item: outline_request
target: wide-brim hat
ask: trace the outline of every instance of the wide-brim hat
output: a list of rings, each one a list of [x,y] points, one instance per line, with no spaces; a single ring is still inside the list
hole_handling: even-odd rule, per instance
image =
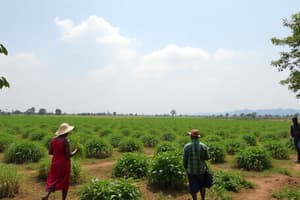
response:
[[[66,134],[70,132],[74,129],[74,126],[72,126],[67,123],[62,123],[59,127],[55,134],[57,136],[65,135]]]
[[[200,133],[198,129],[192,129],[189,133],[188,131],[188,135],[194,138],[200,138]]]

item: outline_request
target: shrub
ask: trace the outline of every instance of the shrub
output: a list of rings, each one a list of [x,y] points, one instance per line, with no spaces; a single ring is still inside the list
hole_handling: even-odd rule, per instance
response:
[[[210,143],[208,146],[209,156],[210,154],[210,159],[212,163],[223,163],[225,160],[225,150],[221,143]]]
[[[233,155],[245,148],[247,145],[245,141],[238,139],[234,139],[236,140],[230,140],[226,142],[226,151],[229,155]]]
[[[257,138],[253,135],[243,135],[243,137],[242,137],[246,142],[249,146],[255,146],[257,144],[256,139]]]
[[[171,142],[163,142],[159,144],[156,149],[156,154],[163,152],[178,152],[182,151],[182,149],[179,144]]]
[[[106,141],[102,139],[91,139],[89,140],[88,140],[85,146],[86,156],[89,158],[104,158],[109,157],[112,155],[113,147]]]
[[[147,158],[143,155],[135,153],[124,153],[117,161],[117,162],[113,170],[113,176],[117,177],[130,178],[141,178],[146,176],[148,168],[148,163]]]
[[[119,144],[119,151],[122,152],[130,152],[141,151],[142,149],[142,144],[139,140],[132,138],[126,138],[122,140]]]
[[[216,135],[208,135],[207,137],[203,138],[203,142],[206,143],[207,143],[222,142],[223,140],[220,136]]]
[[[76,154],[74,158],[85,158],[86,155],[85,154],[86,152],[85,147],[81,142],[81,140],[79,136],[77,135],[79,134],[74,134],[70,136],[70,149],[73,150],[76,148],[78,149],[78,152]]]
[[[107,129],[102,131],[101,130],[100,135],[102,137],[107,136],[111,134],[112,132],[113,131]]]
[[[184,136],[185,137],[180,137],[176,140],[179,145],[183,148],[186,144],[190,142],[191,138],[190,140],[190,137]]]
[[[248,147],[242,151],[235,157],[236,161],[238,167],[248,170],[263,171],[261,170],[267,169],[271,167],[271,157],[267,151],[267,150],[261,147]]]
[[[175,140],[176,136],[174,133],[163,133],[161,136],[161,140],[166,141],[171,141]]]
[[[273,158],[278,159],[289,159],[289,152],[288,147],[283,144],[280,142],[273,142],[269,141],[271,142],[267,142],[262,145],[270,152],[270,153]]]
[[[147,134],[143,136],[142,135],[141,139],[145,147],[154,147],[158,144],[159,140],[156,136]]]
[[[75,161],[72,161],[71,164],[71,184],[76,184],[80,183],[82,179],[81,164]],[[38,178],[41,180],[46,181],[50,168],[51,163],[49,159],[44,159],[40,161],[39,164],[38,171],[39,169]]]
[[[19,178],[20,178],[15,167],[10,165],[0,164],[0,198],[9,197],[13,197],[18,193],[19,189]]]
[[[183,187],[186,179],[185,173],[185,169],[183,168],[182,161],[182,157],[181,155],[174,152],[163,152],[158,154],[157,154],[150,163],[149,171],[147,176],[149,183],[159,185],[157,186],[172,188],[178,188]]]
[[[41,147],[41,145],[31,142],[25,141],[21,141],[19,142],[13,143],[9,146],[5,152],[5,161],[8,163],[16,163],[18,164],[28,162],[36,162],[38,161],[44,156],[45,152],[44,148]]]
[[[120,142],[124,136],[122,134],[118,133],[115,133],[111,134],[109,139],[112,146],[114,147],[118,147]]]
[[[35,132],[30,135],[30,140],[35,141],[41,140],[45,137],[46,133],[44,132]]]
[[[47,136],[43,138],[43,143],[46,148],[49,149],[51,143],[51,139],[54,137],[51,136]]]
[[[273,197],[277,199],[281,199],[296,200],[300,199],[300,190],[299,186],[297,187],[292,189],[290,188],[285,187],[285,188],[280,189],[280,190],[273,193],[272,196]]]
[[[95,179],[93,179],[83,187],[80,192],[80,199],[83,200],[92,200],[90,199],[97,200],[140,200],[141,198],[141,193],[138,187],[129,179],[101,180]]]
[[[3,136],[1,133],[0,138],[0,152],[1,152],[5,151],[10,144],[14,141],[14,137],[11,136],[7,134],[3,134]]]
[[[250,189],[248,188],[253,188],[254,186],[252,183],[247,181],[241,174],[237,172],[232,172],[218,171],[214,173],[214,185],[221,187],[228,191],[238,192],[241,188],[245,188]]]

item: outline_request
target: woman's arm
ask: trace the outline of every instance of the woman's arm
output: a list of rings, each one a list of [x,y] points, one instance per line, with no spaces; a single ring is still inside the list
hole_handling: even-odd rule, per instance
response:
[[[70,158],[75,155],[78,151],[77,147],[73,152],[70,152],[70,145],[67,139],[65,139],[65,149],[67,158]]]

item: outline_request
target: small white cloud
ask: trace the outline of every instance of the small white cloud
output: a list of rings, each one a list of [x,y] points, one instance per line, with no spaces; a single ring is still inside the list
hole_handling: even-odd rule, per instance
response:
[[[221,49],[217,49],[213,54],[213,59],[217,61],[228,59],[231,59],[238,55],[238,53],[234,51],[222,49],[220,48]]]
[[[92,36],[96,38],[96,37],[108,35],[118,35],[119,33],[119,28],[117,27],[112,26],[112,25],[102,18],[97,16],[91,16],[85,21],[83,21],[77,25],[74,25],[73,21],[69,19],[66,19],[62,20],[56,17],[54,20],[55,24],[62,30],[61,36],[63,40],[70,41],[74,40],[80,37],[88,36]]]
[[[205,62],[209,60],[209,54],[202,50],[198,48],[186,47],[179,47],[175,45],[170,45],[164,48],[145,55],[141,57],[140,65],[137,69],[137,74],[141,76],[145,76],[154,75],[160,77],[172,71],[181,70],[189,70],[201,67]]]

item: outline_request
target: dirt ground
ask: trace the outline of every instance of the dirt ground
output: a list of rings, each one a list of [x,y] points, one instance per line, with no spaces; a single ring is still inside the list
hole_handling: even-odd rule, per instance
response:
[[[268,175],[263,176],[247,175],[246,179],[252,182],[257,186],[253,189],[243,190],[233,195],[234,200],[272,200],[272,192],[277,191],[285,187],[291,188],[299,185],[300,181],[299,177],[285,175],[277,173],[272,173]],[[2,198],[5,200],[39,200],[44,193],[45,183],[37,180],[38,172],[33,165],[27,164],[29,165],[17,165],[18,172],[22,175],[21,185],[19,194],[13,198]],[[169,199],[176,200],[191,199],[187,192],[188,191],[162,191],[158,188],[153,188],[148,186],[146,180],[141,180],[137,182],[145,200],[156,200]],[[82,169],[85,178],[96,177],[100,179],[105,179],[110,178],[115,160],[93,160],[83,164]],[[78,192],[81,188],[81,184],[76,186],[71,186],[69,191],[68,198],[70,200],[78,200]],[[289,166],[289,170],[293,172],[300,172],[300,164],[293,163]],[[57,200],[61,199],[61,192],[56,192],[48,198],[52,200]],[[0,154],[0,159],[3,160],[3,155]],[[227,165],[223,167],[228,169]],[[216,168],[223,168],[219,166]]]

